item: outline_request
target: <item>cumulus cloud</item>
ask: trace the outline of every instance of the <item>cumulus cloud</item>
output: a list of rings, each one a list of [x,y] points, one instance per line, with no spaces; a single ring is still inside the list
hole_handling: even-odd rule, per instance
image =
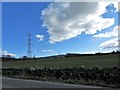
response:
[[[43,41],[44,35],[36,35],[36,39],[37,38],[41,41]]]
[[[101,33],[93,35],[93,37],[97,38],[101,38],[114,37],[118,37],[118,26],[116,26],[113,30],[109,32]]]
[[[109,2],[76,2],[55,2],[57,3],[53,3],[49,4],[47,8],[42,11],[42,17],[41,17],[43,21],[43,26],[47,27],[49,35],[50,35],[49,42],[52,43],[61,42],[65,40],[72,39],[70,38],[76,37],[82,33],[82,32],[86,34],[94,34],[98,31],[100,31],[114,24],[114,19],[112,18],[103,18],[99,16],[102,14],[107,11],[106,10],[105,7],[111,3]]]
[[[11,53],[7,52],[9,51],[1,50],[0,48],[0,56],[5,55],[9,55],[14,57],[18,55]]]
[[[120,26],[116,26],[116,27],[114,27],[114,29],[111,32],[100,33],[100,34],[97,34],[92,37],[95,37],[95,38],[111,38],[109,39],[108,40],[100,44],[100,47],[101,49],[118,49],[119,46],[119,42],[120,42],[120,36],[118,32],[118,30]],[[112,39],[111,39],[112,38]]]
[[[103,49],[114,49],[118,48],[118,38],[114,38],[112,39],[111,39],[102,43],[101,42],[100,48]]]
[[[48,50],[41,50],[41,52],[54,52],[54,51],[50,49]]]

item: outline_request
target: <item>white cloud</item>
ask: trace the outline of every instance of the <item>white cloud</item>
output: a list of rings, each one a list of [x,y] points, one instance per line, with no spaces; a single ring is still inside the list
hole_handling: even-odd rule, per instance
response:
[[[100,4],[100,7],[98,11],[100,10],[100,14],[105,12],[107,10],[103,7],[105,7],[110,4],[114,4],[114,6],[116,9],[115,13],[116,12],[120,11],[119,10],[118,8],[120,7],[118,7],[119,3],[118,5],[119,0],[114,0],[116,1],[112,0],[114,1],[102,1],[98,4]]]
[[[114,49],[118,48],[118,38],[115,38],[111,39],[100,44],[100,48],[103,49]]]
[[[118,44],[120,40],[120,36],[118,32],[118,30],[120,26],[118,26],[114,27],[114,29],[112,31],[98,34],[94,35],[93,36],[93,37],[98,38],[110,38],[110,39],[100,44],[100,48],[103,49],[113,49],[113,50],[117,49],[118,51],[118,45],[120,44]],[[111,38],[112,38],[112,39],[111,40]],[[119,40],[119,41],[118,42],[118,40]]]
[[[54,52],[54,51],[50,49],[48,50],[41,50],[41,52]]]
[[[103,51],[98,50],[100,51],[94,51],[84,52],[80,52],[80,54],[91,54],[100,53],[98,52],[103,53],[108,53],[114,51],[112,50],[101,50]]]
[[[1,50],[0,48],[0,56],[5,55],[9,55],[14,57],[18,55],[11,53],[7,52],[9,51]]]
[[[44,35],[35,35],[36,37],[37,38],[41,41],[43,41]]]
[[[93,35],[93,37],[97,38],[101,38],[112,37],[118,37],[118,26],[116,26],[113,30],[109,32],[101,33]]]
[[[76,53],[85,54],[89,54],[102,53],[109,53],[113,51],[113,49],[103,49],[105,50],[100,49],[102,50],[97,51],[99,50],[94,50],[81,52],[69,52],[72,53]],[[115,52],[117,49],[114,49]]]
[[[41,17],[43,20],[43,26],[47,27],[49,35],[50,35],[50,43],[62,42],[62,41],[70,39],[79,35],[83,32],[86,34],[94,34],[98,31],[102,31],[100,30],[107,28],[115,23],[113,18],[103,18],[99,16],[105,12],[105,7],[111,3],[105,2],[70,2],[72,3],[65,2],[67,3],[59,2],[60,3],[56,2],[58,3],[53,3],[49,4],[48,8],[44,9],[42,12],[42,17]]]
[[[91,51],[87,52],[80,52],[80,54],[94,54],[98,52],[99,51]]]

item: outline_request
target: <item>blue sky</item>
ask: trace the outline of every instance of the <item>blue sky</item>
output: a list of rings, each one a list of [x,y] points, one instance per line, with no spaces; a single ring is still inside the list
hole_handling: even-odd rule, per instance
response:
[[[96,14],[95,10],[90,5],[85,7],[80,4],[64,3],[60,3],[40,2],[32,3],[34,2],[14,3],[4,3],[6,2],[2,3],[2,52],[9,54],[14,55],[17,57],[23,56],[27,54],[27,45],[28,33],[32,33],[32,55],[41,56],[45,56],[54,55],[58,54],[59,51],[60,54],[71,53],[79,53],[100,52],[106,52],[114,50],[116,50],[117,46],[116,38],[119,37],[115,34],[118,29],[115,28],[118,26],[118,12],[115,7],[114,4],[110,4],[109,7],[106,7],[107,4],[101,8],[105,9]],[[99,12],[101,7],[97,7]],[[96,3],[93,3],[92,6],[96,5]],[[101,15],[101,18],[98,17],[98,15]],[[68,10],[72,8],[74,10]],[[94,18],[90,16],[95,16]],[[86,3],[83,4],[87,5]],[[90,6],[91,8],[88,7]],[[82,7],[83,9],[80,8]],[[89,15],[90,17],[87,16]]]

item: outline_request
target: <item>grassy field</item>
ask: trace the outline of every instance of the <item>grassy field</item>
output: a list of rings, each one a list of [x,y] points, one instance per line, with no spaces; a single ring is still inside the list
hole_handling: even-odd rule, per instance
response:
[[[73,57],[65,58],[61,58],[45,59],[29,60],[14,61],[4,62],[2,63],[2,67],[18,67],[22,68],[29,67],[27,68],[32,67],[45,68],[58,67],[62,68],[69,67],[81,67],[83,65],[87,67],[95,67],[93,66],[106,67],[117,66],[118,64],[118,55],[116,54],[111,55],[113,54],[109,55],[103,55],[89,56]]]

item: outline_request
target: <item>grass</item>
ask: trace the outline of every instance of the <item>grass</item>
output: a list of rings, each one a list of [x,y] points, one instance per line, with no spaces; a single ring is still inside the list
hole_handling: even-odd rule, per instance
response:
[[[49,58],[44,59],[30,60],[13,61],[8,62],[4,62],[2,63],[2,67],[14,67],[23,68],[27,67],[27,68],[31,67],[35,68],[33,67],[44,68],[48,68],[57,67],[61,68],[72,67],[80,67],[84,65],[86,67],[95,67],[93,66],[106,67],[117,66],[118,64],[118,54],[111,54],[107,55],[103,55],[87,56],[74,57],[64,58],[55,58],[47,59]]]

